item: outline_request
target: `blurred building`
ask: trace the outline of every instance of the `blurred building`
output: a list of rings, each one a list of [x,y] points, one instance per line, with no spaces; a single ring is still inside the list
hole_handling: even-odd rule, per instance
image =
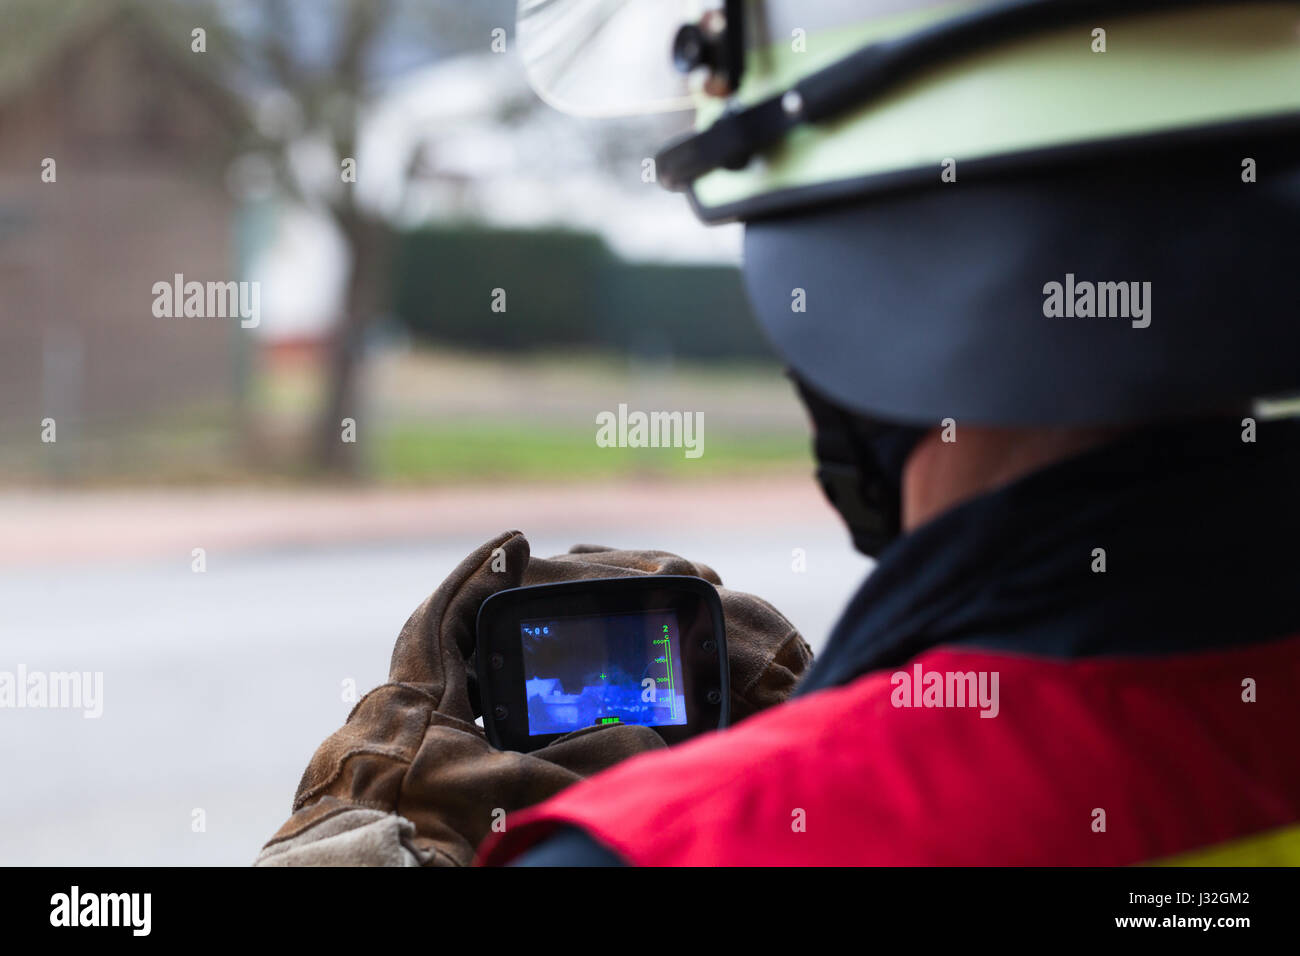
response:
[[[221,319],[171,319],[154,317],[152,285],[181,273],[190,281],[238,280],[235,243],[236,209],[222,179],[244,118],[239,105],[205,69],[205,55],[191,52],[192,22],[172,6],[113,0],[0,0],[0,452],[38,441],[40,419],[53,417],[62,435],[195,405],[229,408],[236,385],[231,365],[240,323]]]

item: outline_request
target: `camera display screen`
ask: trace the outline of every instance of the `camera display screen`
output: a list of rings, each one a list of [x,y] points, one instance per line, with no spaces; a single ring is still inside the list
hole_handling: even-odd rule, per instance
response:
[[[646,574],[530,585],[495,592],[482,603],[477,622],[475,665],[484,730],[490,742],[500,750],[528,752],[545,747],[567,734],[623,724],[649,727],[670,746],[728,724],[730,692],[725,620],[716,586],[694,576]]]
[[[671,609],[633,613],[526,620],[520,622],[529,735],[566,733],[591,725],[621,723],[654,726],[687,724],[683,668],[677,616]]]

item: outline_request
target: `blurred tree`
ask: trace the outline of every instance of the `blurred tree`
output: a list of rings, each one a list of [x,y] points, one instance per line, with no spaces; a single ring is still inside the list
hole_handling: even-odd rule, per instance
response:
[[[344,161],[356,158],[361,126],[368,109],[388,80],[406,70],[455,52],[488,49],[493,29],[512,25],[514,0],[265,0],[194,0],[188,5],[221,28],[209,41],[209,52],[227,58],[232,81],[257,101],[254,148],[279,188],[308,207],[326,212],[339,229],[351,263],[342,310],[330,337],[327,356],[328,388],[313,439],[314,464],[327,471],[345,473],[356,469],[355,446],[340,442],[340,420],[354,416],[358,362],[367,325],[387,308],[395,232],[382,211],[364,208],[344,174]],[[306,174],[305,156],[319,160],[328,152],[332,175]],[[314,162],[314,169],[325,170],[325,162]]]

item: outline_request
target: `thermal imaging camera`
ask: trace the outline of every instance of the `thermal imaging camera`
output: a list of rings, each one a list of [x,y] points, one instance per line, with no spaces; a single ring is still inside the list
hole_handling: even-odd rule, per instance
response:
[[[576,581],[512,589],[496,593],[483,602],[477,620],[477,669],[484,727],[491,743],[502,750],[533,751],[564,735],[587,727],[622,723],[652,727],[669,745],[726,725],[729,717],[729,674],[723,615],[716,589],[705,580],[691,576],[651,575]]]

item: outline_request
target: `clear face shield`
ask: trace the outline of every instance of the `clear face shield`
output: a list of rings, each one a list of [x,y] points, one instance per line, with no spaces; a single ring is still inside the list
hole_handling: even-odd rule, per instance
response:
[[[725,95],[738,87],[742,53],[742,29],[727,29],[728,22],[740,26],[742,0],[518,0],[515,43],[532,87],[545,102],[566,113],[584,117],[619,117],[692,110],[698,94]]]

